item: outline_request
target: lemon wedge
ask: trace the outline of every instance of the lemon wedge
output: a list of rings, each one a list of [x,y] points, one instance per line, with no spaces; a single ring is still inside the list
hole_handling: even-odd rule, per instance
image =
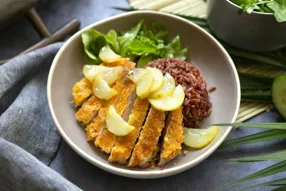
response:
[[[94,65],[84,65],[83,69],[83,73],[86,78],[91,82],[93,82],[94,79],[97,74],[102,73],[103,79],[110,85],[116,81],[119,76],[122,72],[123,71],[123,67],[119,66],[113,67],[109,67]]]
[[[112,133],[118,136],[124,136],[128,134],[133,131],[135,127],[132,126],[125,122],[122,118],[117,112],[113,106],[110,106],[108,109],[106,117],[106,121],[107,129]]]
[[[174,90],[174,91],[171,95],[159,98],[153,99],[155,98],[149,98],[149,101],[154,108],[158,110],[165,111],[170,111],[178,109],[183,103],[185,95],[183,87],[180,85],[178,85]]]
[[[219,127],[217,126],[213,126],[207,129],[201,129],[185,128],[183,129],[184,135],[184,143],[191,148],[200,149],[206,146],[210,143],[212,142],[212,141],[216,136],[219,130]]]
[[[100,73],[98,73],[95,77],[93,83],[93,91],[95,96],[101,99],[108,100],[117,94],[117,91],[111,88],[108,84],[103,78],[103,75]]]
[[[147,70],[142,68],[136,68],[128,72],[127,77],[136,84],[137,84],[142,77],[146,74]]]
[[[163,85],[162,87],[153,93],[152,92],[151,98],[158,98],[171,95],[172,94],[174,90],[176,85],[175,82],[174,78],[168,73],[167,72],[164,76],[163,81],[164,79]]]
[[[151,91],[151,87],[152,88],[154,83],[154,79],[151,71],[148,70],[147,69],[145,74],[139,81],[136,85],[136,92],[138,96],[142,99],[146,98],[150,95]]]
[[[163,79],[163,75],[161,71],[159,69],[155,68],[148,67],[146,68],[149,72],[150,70],[152,74],[154,79],[154,83],[151,89],[151,92],[155,92],[156,91],[160,88],[162,87],[164,81]]]
[[[99,53],[99,57],[103,62],[108,63],[114,62],[120,60],[121,58],[121,56],[117,54],[108,46],[104,46],[100,51]]]

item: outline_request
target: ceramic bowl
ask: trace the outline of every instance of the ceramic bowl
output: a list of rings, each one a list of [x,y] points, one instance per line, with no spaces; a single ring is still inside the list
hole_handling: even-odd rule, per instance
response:
[[[104,33],[111,29],[118,31],[122,31],[132,28],[141,18],[148,24],[155,22],[161,23],[168,29],[171,39],[176,35],[180,36],[182,43],[182,47],[187,47],[189,52],[188,62],[192,64],[199,69],[206,80],[209,87],[216,86],[217,90],[210,94],[210,98],[213,104],[213,110],[211,116],[202,123],[202,127],[207,127],[208,124],[224,122],[234,122],[237,115],[240,102],[240,85],[236,69],[233,62],[228,54],[222,46],[212,36],[196,25],[184,19],[169,14],[150,11],[140,11],[121,14],[93,24],[81,30],[71,37],[62,47],[57,54],[53,62],[49,73],[47,90],[48,101],[51,113],[59,132],[65,141],[69,144],[72,149],[85,159],[98,167],[114,174],[135,178],[154,178],[163,177],[179,173],[188,169],[196,165],[201,162],[213,153],[225,139],[231,130],[231,127],[222,127],[213,142],[206,147],[200,150],[196,150],[188,149],[189,153],[185,156],[179,156],[165,165],[164,171],[159,168],[148,169],[128,168],[124,165],[114,164],[107,161],[108,156],[100,151],[92,143],[88,143],[85,139],[85,131],[77,122],[75,116],[76,110],[71,103],[72,99],[72,86],[83,77],[82,72],[82,68],[85,63],[83,47],[81,39],[81,33],[89,28],[93,28]]]
[[[242,12],[241,6],[240,7],[229,0],[208,0],[208,14],[207,18],[209,26],[216,36],[226,42],[236,47],[250,51],[261,52],[271,51],[286,47],[286,22],[278,23],[272,13],[263,13],[254,11],[250,14]]]

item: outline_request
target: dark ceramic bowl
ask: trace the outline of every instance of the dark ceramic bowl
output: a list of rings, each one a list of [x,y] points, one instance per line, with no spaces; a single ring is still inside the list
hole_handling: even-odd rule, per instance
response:
[[[208,23],[210,27],[217,37],[228,43],[233,46],[247,50],[261,52],[277,50],[278,49],[286,46],[286,22],[281,23],[277,22],[273,14],[269,13],[254,12],[250,14],[242,12],[242,8],[228,0],[208,0],[208,12],[207,17]]]

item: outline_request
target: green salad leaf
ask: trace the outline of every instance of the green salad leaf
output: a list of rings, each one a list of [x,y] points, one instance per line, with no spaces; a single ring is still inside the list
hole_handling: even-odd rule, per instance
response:
[[[150,54],[146,56],[141,56],[137,63],[137,67],[142,68],[147,64],[152,61],[158,58],[156,55]]]
[[[106,41],[113,47],[117,54],[118,52],[119,54],[120,49],[119,44],[117,40],[117,34],[115,30],[110,30],[105,37]]]
[[[273,10],[274,11],[274,15],[277,21],[280,22],[286,22],[286,0],[275,0],[275,1],[268,3],[267,2],[267,6]]]
[[[99,53],[102,48],[103,47],[107,44],[111,45],[112,48],[118,53],[120,49],[119,46],[119,44],[117,40],[117,33],[113,30],[111,30],[105,35],[93,29],[89,29],[83,33],[82,36],[82,41],[84,46],[84,50],[89,59],[91,59],[95,64],[99,64],[102,62],[98,56]]]
[[[158,39],[164,40],[165,41],[168,35],[168,32],[164,26],[158,23],[153,23],[152,25],[156,33],[155,37]]]
[[[127,49],[127,51],[128,53],[140,56],[142,55],[146,56],[150,54],[160,55],[161,51],[164,47],[164,46],[163,42],[159,43],[155,43],[157,42],[145,36],[138,36],[131,42]]]
[[[115,53],[119,54],[123,57],[127,57],[136,62],[138,67],[143,67],[149,62],[155,59],[160,58],[178,58],[184,60],[187,58],[187,49],[181,49],[181,44],[179,35],[177,36],[168,43],[167,44],[168,31],[164,26],[153,22],[151,26],[147,26],[144,22],[144,20],[140,20],[134,27],[127,31],[118,33],[114,30],[110,30],[107,34],[103,34],[93,29],[89,29],[82,34],[82,40],[84,45],[84,49],[87,56],[96,64],[100,64],[102,62],[98,57],[98,55],[103,46],[109,45]]]
[[[180,38],[181,37],[177,36],[165,47],[165,50],[163,54],[162,53],[162,57],[169,58],[178,58],[184,60],[186,59],[187,55],[187,50],[186,48],[181,50],[181,47]]]
[[[277,21],[280,22],[286,22],[286,0],[232,0],[232,2],[233,2],[241,7],[243,11],[249,13],[249,14],[255,11],[270,13],[274,13],[274,15]]]
[[[82,34],[82,41],[84,46],[84,50],[88,57],[97,64],[98,64],[102,61],[97,56],[101,48],[106,44],[105,39],[102,34],[97,31],[91,29],[86,31]]]
[[[118,37],[118,39],[121,51],[120,49],[120,55],[122,56],[126,56],[127,50],[127,49],[129,45],[135,38],[139,32],[143,25],[144,21],[142,20],[140,20],[138,24],[130,30],[124,33],[123,36]]]

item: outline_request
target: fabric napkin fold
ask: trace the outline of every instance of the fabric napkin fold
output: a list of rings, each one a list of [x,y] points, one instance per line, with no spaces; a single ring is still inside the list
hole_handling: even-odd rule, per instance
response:
[[[50,66],[55,55],[63,43],[57,43],[24,55],[19,56],[0,66],[0,160],[0,190],[79,190],[81,190],[53,170],[46,166],[50,164],[56,153],[61,139],[57,131],[49,111],[46,94],[46,85]]]

